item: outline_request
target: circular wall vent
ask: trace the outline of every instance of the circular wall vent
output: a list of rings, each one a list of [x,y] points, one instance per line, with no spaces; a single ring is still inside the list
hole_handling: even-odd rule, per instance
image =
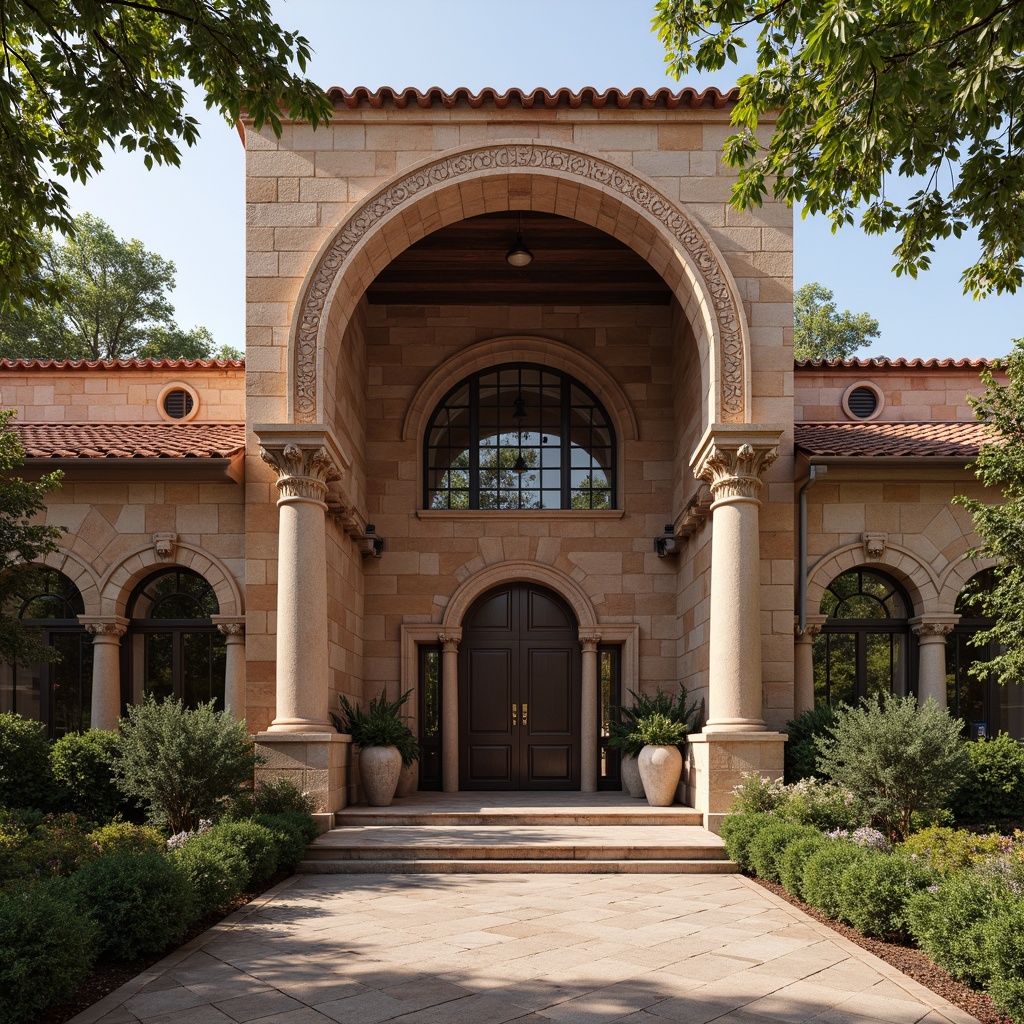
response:
[[[847,416],[854,419],[863,420],[875,419],[881,412],[884,406],[884,400],[881,390],[871,382],[860,382],[851,386],[844,394],[842,402],[844,411]]]
[[[199,403],[198,396],[194,389],[187,385],[180,383],[172,383],[162,390],[158,399],[158,410],[162,418],[168,421],[184,422],[193,418],[198,411]]]

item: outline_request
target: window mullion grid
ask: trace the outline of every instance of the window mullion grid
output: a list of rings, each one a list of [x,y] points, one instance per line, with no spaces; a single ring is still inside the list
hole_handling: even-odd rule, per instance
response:
[[[560,381],[561,415],[561,471],[560,476],[561,492],[560,507],[564,509],[571,509],[572,454],[571,433],[571,386],[569,380],[563,376]]]
[[[480,457],[480,439],[479,402],[480,374],[474,376],[469,388],[469,509],[477,509],[481,508],[479,491],[480,475],[479,469]],[[449,476],[449,489],[452,482]]]

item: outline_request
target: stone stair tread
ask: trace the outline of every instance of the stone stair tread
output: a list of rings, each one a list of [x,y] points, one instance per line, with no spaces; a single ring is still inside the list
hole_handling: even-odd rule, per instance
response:
[[[541,848],[557,845],[585,846],[672,847],[710,847],[725,849],[722,840],[702,827],[694,825],[650,826],[581,826],[561,823],[557,826],[533,826],[511,825],[500,827],[482,826],[477,824],[466,826],[426,825],[405,827],[348,825],[332,829],[314,841],[312,848],[397,846],[406,847],[441,845],[449,847],[470,846],[531,846]]]
[[[402,827],[426,825],[483,825],[504,827],[509,825],[538,826],[565,824],[577,826],[604,826],[681,825],[701,826],[703,819],[700,812],[681,807],[675,810],[652,809],[635,812],[621,811],[583,811],[577,812],[534,810],[493,810],[477,812],[442,811],[426,812],[382,812],[375,809],[363,807],[335,813],[336,826],[361,825],[384,825]]]
[[[736,873],[739,869],[735,863],[727,860],[525,860],[469,859],[353,860],[325,860],[304,860],[297,869],[303,873],[371,874],[410,873],[438,874],[483,873],[506,874],[591,873],[601,874]]]

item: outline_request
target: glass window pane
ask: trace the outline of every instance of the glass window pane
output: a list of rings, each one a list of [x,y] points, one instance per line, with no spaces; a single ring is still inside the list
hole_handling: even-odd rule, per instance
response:
[[[173,655],[173,638],[171,633],[149,633],[144,636],[144,676],[143,687],[145,695],[151,695],[160,702],[174,696],[172,663]]]

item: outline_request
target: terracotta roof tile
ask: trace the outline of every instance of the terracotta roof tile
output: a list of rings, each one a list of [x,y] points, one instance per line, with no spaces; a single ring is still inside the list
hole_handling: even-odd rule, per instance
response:
[[[12,427],[18,432],[28,457],[48,459],[202,459],[229,458],[245,449],[245,428],[243,424],[177,423],[93,423],[89,424],[13,423]]]
[[[916,368],[939,369],[975,369],[979,370],[992,367],[994,361],[987,359],[951,358],[941,359],[933,358],[925,359],[889,358],[874,358],[835,360],[796,360],[796,369],[899,369]]]
[[[795,447],[809,455],[824,456],[902,457],[948,457],[973,459],[987,436],[987,425],[977,422],[868,422],[818,423],[796,423],[795,428]]]
[[[724,93],[714,87],[699,91],[690,87],[675,91],[668,88],[661,88],[652,93],[640,88],[622,90],[614,88],[602,92],[590,87],[575,90],[561,88],[551,92],[546,89],[525,90],[513,88],[503,93],[488,87],[476,93],[463,86],[450,92],[435,86],[424,91],[413,88],[397,89],[385,87],[374,90],[364,87],[357,87],[351,90],[333,87],[327,90],[327,95],[336,106],[381,108],[388,105],[402,110],[408,107],[428,108],[434,106],[451,107],[465,105],[475,109],[489,105],[501,110],[513,105],[526,109],[566,107],[571,109],[586,107],[601,109],[608,107],[646,109],[708,108],[719,109],[738,101],[739,91],[733,88]]]
[[[165,359],[129,359],[109,361],[33,359],[0,360],[0,369],[80,370],[154,369],[197,370],[235,368],[244,368],[245,364],[244,360],[211,359],[207,360]]]

